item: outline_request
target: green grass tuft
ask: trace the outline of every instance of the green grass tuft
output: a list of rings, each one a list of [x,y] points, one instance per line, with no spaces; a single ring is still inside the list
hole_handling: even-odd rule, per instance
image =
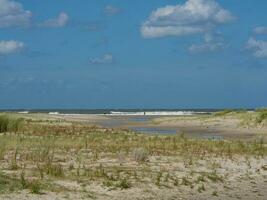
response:
[[[0,133],[11,132],[18,132],[24,120],[21,118],[13,118],[9,117],[6,115],[0,115]]]

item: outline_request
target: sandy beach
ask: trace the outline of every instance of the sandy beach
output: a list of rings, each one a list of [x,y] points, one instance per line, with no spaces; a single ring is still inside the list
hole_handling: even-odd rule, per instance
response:
[[[98,199],[102,200],[107,199],[193,199],[255,199],[264,200],[267,196],[267,157],[266,134],[266,120],[259,124],[255,124],[258,114],[254,113],[233,113],[221,115],[173,116],[138,116],[75,115],[23,114],[9,114],[9,120],[23,118],[23,123],[18,126],[10,125],[6,132],[0,134],[0,199]],[[143,133],[134,131],[135,129],[143,130]],[[166,132],[161,132],[162,128]]]

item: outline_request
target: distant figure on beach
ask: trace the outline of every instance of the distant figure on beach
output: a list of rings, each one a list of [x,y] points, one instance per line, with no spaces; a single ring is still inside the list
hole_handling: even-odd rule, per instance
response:
[[[146,112],[144,112],[144,117],[146,114]]]

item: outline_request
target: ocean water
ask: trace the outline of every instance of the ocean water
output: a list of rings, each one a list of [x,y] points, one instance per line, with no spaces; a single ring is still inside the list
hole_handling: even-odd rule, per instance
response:
[[[123,116],[162,116],[160,115],[167,116],[173,116],[188,115],[205,114],[209,114],[213,112],[220,111],[217,109],[27,109],[14,109],[12,110],[0,110],[1,111],[8,112],[29,113],[47,113],[53,115],[58,115],[62,114],[66,115],[71,114],[71,115],[80,114],[94,114],[102,115]]]

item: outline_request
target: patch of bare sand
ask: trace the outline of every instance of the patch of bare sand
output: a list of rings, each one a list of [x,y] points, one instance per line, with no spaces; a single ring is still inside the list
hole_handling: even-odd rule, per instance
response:
[[[211,199],[218,200],[216,199],[229,200],[233,199],[252,200],[265,200],[267,196],[266,180],[259,180],[256,182],[250,181],[239,183],[241,184],[235,183],[229,184],[229,186],[215,186],[210,188],[206,188],[205,191],[200,193],[186,187],[182,186],[179,188],[161,188],[145,185],[142,186],[142,188],[133,188],[126,190],[117,190],[109,191],[100,187],[93,186],[89,186],[89,190],[80,191],[72,192],[64,192],[60,193],[46,192],[45,194],[39,195],[30,194],[28,191],[23,191],[18,193],[14,193],[5,195],[0,195],[0,198],[4,200],[14,200],[18,199],[23,200],[53,200],[74,199],[78,200],[87,199],[108,200],[106,199],[115,200],[179,200],[177,199],[186,200],[202,200]]]
[[[115,200],[166,200],[187,199],[192,200],[221,199],[226,200],[235,199],[250,200],[252,199],[265,200],[267,196],[267,158],[244,157],[222,158],[215,158],[195,159],[189,162],[186,158],[160,157],[152,156],[146,164],[141,166],[130,160],[122,164],[126,167],[133,170],[144,167],[148,168],[153,172],[162,172],[162,176],[160,182],[156,185],[154,178],[148,175],[146,180],[139,181],[133,180],[130,188],[126,189],[115,188],[104,186],[102,182],[92,181],[81,182],[65,179],[53,181],[53,184],[65,188],[59,193],[45,191],[43,195],[35,195],[26,190],[17,193],[5,194],[0,195],[0,199],[6,200],[10,199],[33,200],[45,199],[43,200],[84,199],[93,199],[104,200],[108,199]],[[117,163],[115,158],[110,160],[104,159],[97,162],[105,163]],[[175,177],[180,181],[177,185],[174,184],[172,178]],[[188,184],[181,182],[185,176],[188,180]],[[168,180],[165,178],[169,176]]]

